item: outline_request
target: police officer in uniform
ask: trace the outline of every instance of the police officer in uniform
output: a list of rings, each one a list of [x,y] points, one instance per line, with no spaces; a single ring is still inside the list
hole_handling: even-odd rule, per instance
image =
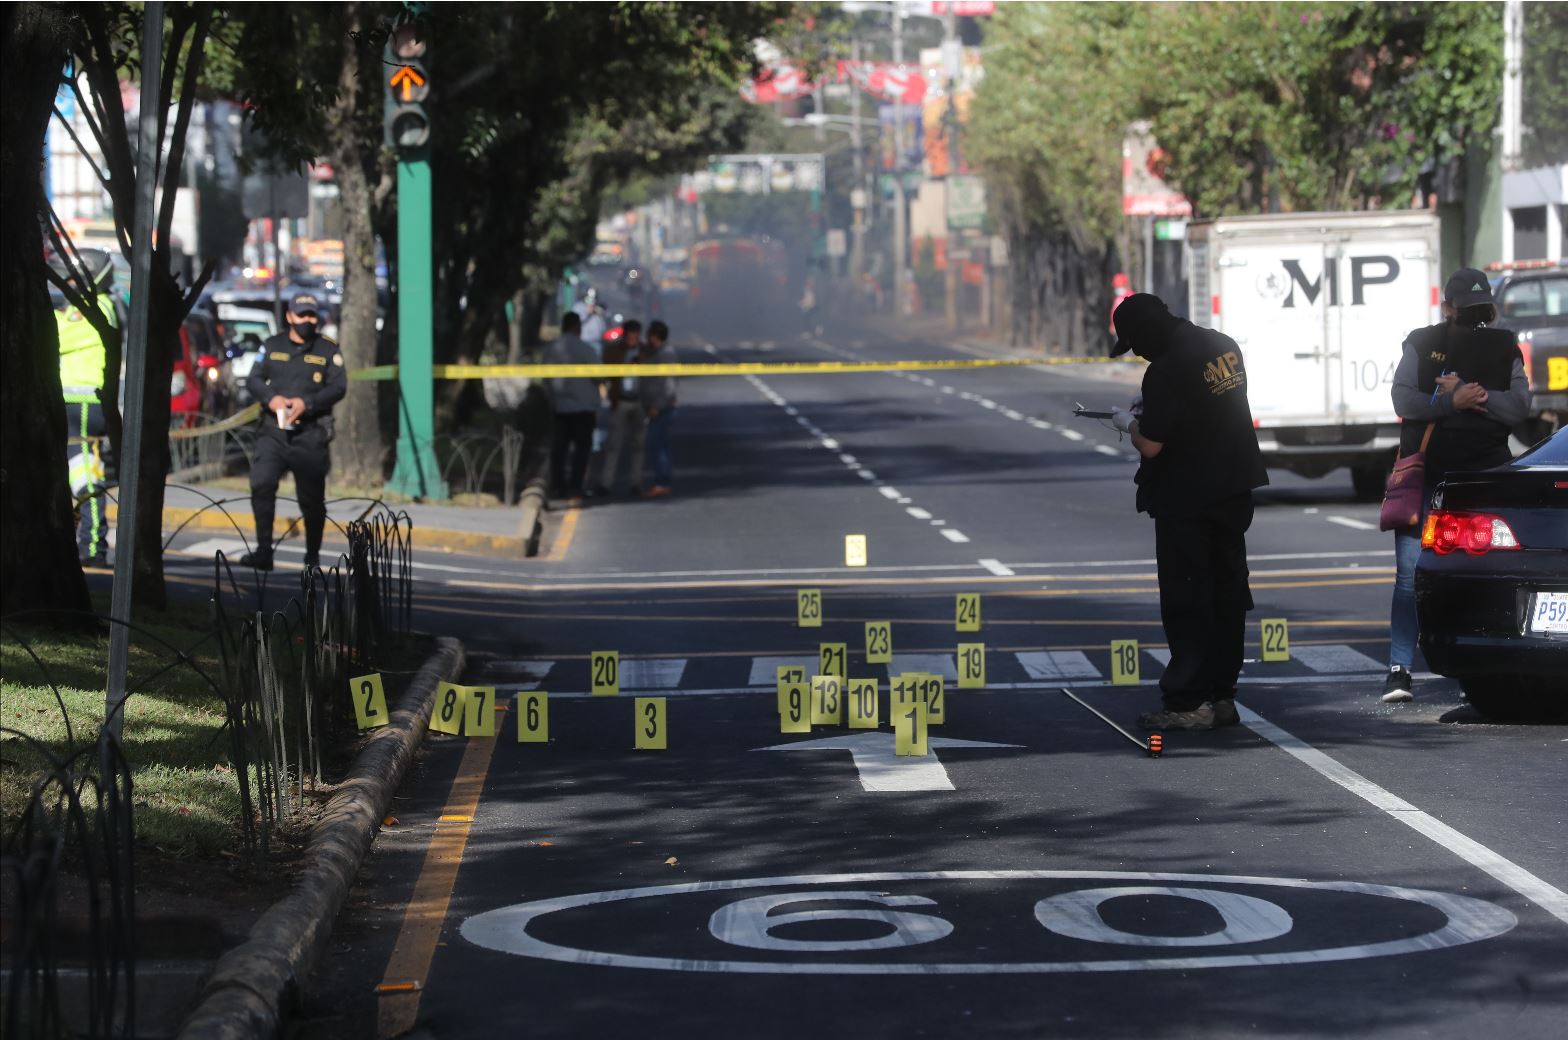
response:
[[[73,496],[80,502],[77,534],[79,557],[85,565],[107,566],[107,526],[104,509],[108,447],[107,428],[100,394],[105,382],[107,353],[100,332],[88,318],[68,302],[55,312],[60,356],[60,375],[67,417],[68,473]],[[80,251],[80,259],[93,283],[85,288],[91,302],[111,327],[124,326],[112,292],[113,270],[107,251],[86,249]],[[69,277],[72,271],[63,264],[56,263],[56,272]]]
[[[1268,483],[1247,399],[1246,370],[1239,346],[1227,336],[1174,317],[1156,295],[1140,293],[1127,296],[1114,312],[1117,341],[1110,356],[1120,356],[1130,350],[1149,361],[1140,397],[1130,410],[1114,409],[1114,424],[1129,435],[1142,458],[1137,477],[1137,509],[1154,518],[1161,614],[1171,656],[1161,680],[1163,709],[1137,718],[1143,728],[1205,730],[1240,722],[1234,703],[1236,681],[1243,663],[1245,615],[1252,607],[1244,538],[1253,517],[1252,490]]]
[[[287,312],[288,330],[268,338],[262,346],[262,356],[249,375],[246,385],[253,400],[260,403],[263,410],[250,476],[257,535],[256,549],[241,558],[241,563],[266,572],[273,568],[272,536],[277,486],[284,472],[292,472],[305,528],[307,567],[318,565],[326,517],[325,486],[330,460],[328,447],[333,437],[331,409],[346,394],[347,380],[342,356],[336,344],[318,334],[319,304],[314,296],[303,294],[293,297]]]

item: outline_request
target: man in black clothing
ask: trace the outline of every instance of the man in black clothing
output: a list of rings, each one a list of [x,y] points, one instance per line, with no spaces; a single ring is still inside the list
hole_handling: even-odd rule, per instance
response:
[[[1253,517],[1252,490],[1268,483],[1247,399],[1246,371],[1239,346],[1227,336],[1174,317],[1158,297],[1142,293],[1127,296],[1113,315],[1118,338],[1110,356],[1132,351],[1149,361],[1140,397],[1131,410],[1115,409],[1113,423],[1128,434],[1143,458],[1137,475],[1137,509],[1154,518],[1161,613],[1171,657],[1161,680],[1163,710],[1140,715],[1138,723],[1146,729],[1210,729],[1239,722],[1234,702],[1236,680],[1243,662],[1245,616],[1252,606],[1244,539]]]
[[[250,477],[257,536],[256,549],[242,557],[240,563],[268,572],[273,568],[272,535],[277,485],[284,472],[292,472],[305,529],[307,567],[318,565],[326,517],[325,486],[330,463],[329,446],[333,436],[331,408],[344,397],[347,387],[346,369],[338,345],[318,334],[319,304],[313,295],[295,295],[287,310],[288,332],[273,335],[262,345],[262,356],[246,380],[251,397],[263,407]]]

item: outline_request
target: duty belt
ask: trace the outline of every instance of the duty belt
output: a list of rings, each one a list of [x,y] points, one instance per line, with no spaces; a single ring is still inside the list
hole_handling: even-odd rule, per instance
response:
[[[99,403],[99,387],[77,385],[79,386],[62,386],[64,400],[68,403]]]

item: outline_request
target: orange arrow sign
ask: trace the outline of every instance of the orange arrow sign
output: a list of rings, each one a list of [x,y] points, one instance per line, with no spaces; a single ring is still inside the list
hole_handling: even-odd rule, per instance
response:
[[[424,87],[427,82],[426,78],[411,66],[404,65],[399,67],[391,77],[389,83],[394,89],[401,87],[401,101],[406,102],[413,100],[413,92],[416,87]]]

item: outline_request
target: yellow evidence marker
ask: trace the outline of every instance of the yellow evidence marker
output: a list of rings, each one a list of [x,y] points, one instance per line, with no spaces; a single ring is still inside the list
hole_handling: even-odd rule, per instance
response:
[[[853,729],[877,729],[880,721],[878,681],[872,677],[868,679],[850,679],[846,700],[848,709],[848,728]]]
[[[465,688],[452,683],[442,683],[437,686],[436,699],[429,725],[430,730],[457,736],[461,731],[466,703]]]
[[[944,677],[929,673],[922,673],[919,677],[919,701],[925,705],[928,725],[940,725],[945,723],[946,692]]]
[[[961,643],[957,649],[959,680],[958,685],[960,689],[969,689],[984,688],[986,681],[985,648],[983,643]]]
[[[956,631],[961,632],[978,632],[981,628],[981,606],[980,593],[961,593],[956,596]]]
[[[873,664],[891,664],[891,623],[887,621],[867,622],[865,626],[866,640],[866,662]]]
[[[635,750],[667,750],[667,718],[665,697],[635,697]]]
[[[809,733],[811,729],[810,687],[802,682],[780,683],[779,696],[781,733]]]
[[[842,725],[844,713],[843,697],[844,681],[839,675],[819,675],[813,677],[811,683],[811,721],[813,725]]]
[[[1125,639],[1111,641],[1111,668],[1113,685],[1135,685],[1140,683],[1140,668],[1139,645],[1136,640]]]
[[[518,742],[523,743],[547,743],[549,739],[548,693],[544,691],[522,691],[518,695]]]
[[[897,710],[893,714],[895,741],[895,756],[925,756],[928,752],[928,717],[925,703],[917,700]]]
[[[389,723],[390,717],[386,702],[382,677],[378,672],[367,675],[355,677],[349,680],[350,692],[356,714],[357,728],[363,730],[384,726]]]
[[[594,696],[619,695],[619,651],[593,651],[591,657],[591,676],[592,684],[591,691]]]
[[[496,719],[495,689],[492,685],[484,687],[465,687],[465,716],[464,725],[466,734],[471,737],[496,737]]]
[[[899,675],[890,677],[890,715],[895,715],[902,709],[906,709],[911,704],[919,701],[919,681],[921,677],[918,673],[903,673]]]
[[[803,628],[820,628],[822,624],[822,597],[820,589],[799,589],[797,593],[797,626]]]
[[[821,643],[819,647],[819,666],[817,674],[824,675],[835,675],[842,679],[846,677],[846,643]]]
[[[863,534],[845,535],[845,567],[867,567],[867,536]]]
[[[1288,629],[1288,622],[1284,619],[1261,619],[1260,624],[1261,628],[1262,660],[1266,662],[1275,662],[1288,661],[1290,657]]]

